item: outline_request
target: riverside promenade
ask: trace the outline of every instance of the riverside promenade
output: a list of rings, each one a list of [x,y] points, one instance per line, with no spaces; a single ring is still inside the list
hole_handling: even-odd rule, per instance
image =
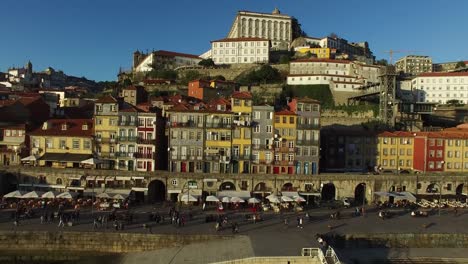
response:
[[[123,230],[115,230],[112,223],[94,228],[93,219],[110,212],[82,210],[80,217],[72,226],[58,227],[58,220],[51,223],[42,223],[38,215],[30,219],[20,220],[19,226],[14,226],[11,217],[11,210],[3,208],[0,212],[0,231],[86,232],[87,236],[94,234],[97,240],[104,233],[130,233],[178,235],[197,235],[230,236],[229,239],[216,240],[190,244],[170,245],[166,248],[141,253],[131,252],[121,257],[121,263],[149,263],[156,258],[158,263],[205,263],[257,256],[299,256],[303,247],[320,247],[315,238],[315,234],[334,235],[365,234],[408,234],[412,233],[431,234],[459,234],[468,234],[468,209],[460,209],[456,216],[451,209],[442,209],[440,217],[437,210],[431,212],[428,217],[416,218],[412,217],[409,212],[402,209],[388,209],[394,215],[385,221],[378,217],[377,209],[368,206],[364,216],[353,216],[353,208],[340,210],[341,218],[333,220],[328,216],[337,210],[321,208],[312,209],[299,213],[290,212],[282,214],[277,214],[270,212],[262,213],[262,220],[255,223],[245,217],[251,214],[249,210],[229,211],[225,213],[229,223],[218,231],[214,229],[215,223],[206,221],[208,215],[218,215],[217,211],[211,210],[203,212],[197,207],[191,208],[183,207],[179,212],[187,218],[184,226],[172,225],[167,217],[168,209],[157,205],[143,205],[129,209],[133,216],[132,222],[124,226]],[[467,248],[435,249],[419,248],[402,250],[396,249],[377,250],[378,257],[419,257],[468,258]],[[358,259],[368,255],[365,250],[338,249],[338,253],[344,259]],[[149,220],[149,215],[156,210],[160,215],[166,215],[164,223],[158,223]],[[231,223],[238,223],[239,233],[232,234]],[[303,228],[297,227],[297,218],[303,218]],[[284,218],[288,218],[288,225],[285,225]],[[464,241],[465,248],[468,241]],[[107,243],[116,243],[114,240]],[[308,212],[309,218],[304,214]]]

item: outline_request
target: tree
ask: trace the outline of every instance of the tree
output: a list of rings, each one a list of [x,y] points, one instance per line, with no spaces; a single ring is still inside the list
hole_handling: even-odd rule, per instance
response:
[[[191,81],[199,79],[208,79],[209,81],[209,77],[203,75],[199,72],[195,70],[189,70],[185,72],[180,81],[181,81],[182,84],[187,84]]]
[[[464,68],[466,65],[464,61],[459,61],[458,63],[457,61],[456,68]]]
[[[281,55],[279,61],[280,64],[288,64],[290,61],[290,57],[286,55]]]
[[[214,67],[215,65],[214,61],[210,58],[208,59],[204,59],[199,62],[198,65],[205,67]]]
[[[381,59],[376,61],[376,65],[388,66],[386,65],[388,65],[388,61],[385,59]]]
[[[453,100],[449,100],[445,103],[448,105],[453,106],[463,106],[464,104],[463,105],[462,101],[455,99],[451,99]]]
[[[217,80],[226,81],[225,77],[222,75],[217,75],[211,78],[213,80]]]

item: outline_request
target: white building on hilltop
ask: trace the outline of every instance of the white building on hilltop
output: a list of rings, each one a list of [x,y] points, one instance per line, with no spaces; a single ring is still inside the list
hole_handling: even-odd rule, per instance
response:
[[[468,72],[434,72],[430,73],[423,73],[416,77],[412,81],[412,88],[416,96],[418,102],[430,102],[444,104],[451,100],[458,100],[464,103],[468,103]]]
[[[270,43],[268,39],[256,38],[227,38],[225,39],[212,41],[211,55],[213,60],[215,64],[230,64],[253,63],[269,63],[269,57]]]
[[[239,11],[231,28],[227,38],[261,38],[270,40],[273,49],[279,49],[284,50],[289,49],[291,41],[293,40],[293,24],[292,17],[281,13],[276,7],[275,9],[271,14],[246,11]]]

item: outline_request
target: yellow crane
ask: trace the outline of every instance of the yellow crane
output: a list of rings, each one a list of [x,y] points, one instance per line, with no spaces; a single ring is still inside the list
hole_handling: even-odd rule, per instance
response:
[[[409,53],[418,52],[420,51],[408,50],[392,50],[392,49],[388,51],[384,51],[384,53],[389,53],[389,64],[393,64],[393,54],[396,53]]]

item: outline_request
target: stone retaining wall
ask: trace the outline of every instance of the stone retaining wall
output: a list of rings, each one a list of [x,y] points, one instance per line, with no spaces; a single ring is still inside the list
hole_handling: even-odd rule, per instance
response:
[[[147,251],[179,246],[199,242],[204,242],[219,239],[230,239],[232,236],[192,235],[169,235],[147,234],[119,233],[79,232],[32,232],[28,231],[14,232],[0,232],[0,251],[16,251],[20,250],[31,251],[51,251],[85,252],[104,253],[125,253]]]
[[[335,237],[332,243],[341,248],[468,248],[468,234],[457,233],[453,234],[409,233],[411,234],[349,234],[342,236]]]

